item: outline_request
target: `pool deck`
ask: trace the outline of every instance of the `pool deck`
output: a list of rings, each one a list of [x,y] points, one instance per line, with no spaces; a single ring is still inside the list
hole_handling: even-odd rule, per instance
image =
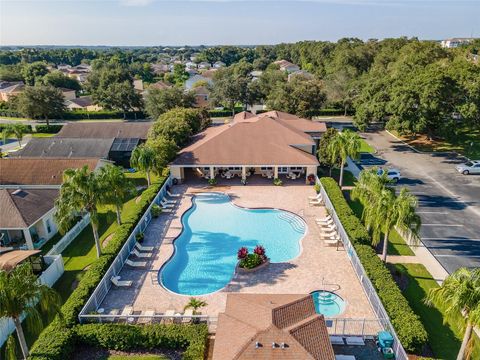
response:
[[[153,219],[146,231],[143,245],[155,247],[153,255],[144,269],[134,269],[126,265],[120,273],[122,280],[133,280],[134,286],[126,288],[112,287],[101,305],[107,313],[113,309],[121,310],[126,306],[133,306],[134,312],[138,313],[148,310],[155,310],[159,315],[171,309],[180,314],[189,300],[189,296],[178,295],[163,288],[158,281],[158,271],[172,255],[174,250],[173,241],[182,231],[181,216],[192,204],[192,195],[198,192],[220,191],[229,194],[235,204],[245,207],[268,207],[284,209],[296,213],[306,221],[308,229],[301,243],[302,251],[298,257],[286,263],[274,263],[253,273],[236,274],[226,288],[215,293],[195,297],[205,301],[209,304],[200,310],[202,314],[216,316],[225,309],[227,293],[232,292],[281,294],[286,293],[305,294],[320,289],[340,288],[335,292],[346,301],[346,309],[338,318],[361,318],[374,319],[375,315],[359,282],[344,249],[325,245],[320,238],[315,218],[326,216],[326,208],[319,206],[309,206],[308,197],[315,194],[312,186],[303,185],[302,181],[291,181],[280,187],[260,181],[246,186],[237,185],[238,181],[230,180],[230,184],[208,187],[205,182],[192,181],[173,187],[172,191],[183,195],[171,214],[163,213],[160,217]],[[145,259],[135,259],[133,254],[130,259],[140,261]]]

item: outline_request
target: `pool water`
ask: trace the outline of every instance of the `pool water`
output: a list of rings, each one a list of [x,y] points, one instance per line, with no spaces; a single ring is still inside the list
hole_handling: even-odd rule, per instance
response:
[[[345,301],[339,296],[332,292],[319,290],[311,293],[314,301],[316,311],[318,314],[322,314],[326,317],[332,317],[341,314],[345,309]]]
[[[292,213],[275,209],[249,209],[238,207],[231,202],[228,195],[221,193],[203,193],[194,196],[193,205],[182,217],[183,230],[179,237],[174,241],[175,253],[160,271],[159,279],[162,285],[169,290],[176,293],[186,295],[200,295],[215,292],[225,287],[233,277],[237,260],[237,252],[240,247],[247,247],[251,254],[256,245],[262,245],[266,250],[266,254],[272,263],[285,262],[298,256],[300,252],[300,241],[306,231],[306,224],[300,217]]]

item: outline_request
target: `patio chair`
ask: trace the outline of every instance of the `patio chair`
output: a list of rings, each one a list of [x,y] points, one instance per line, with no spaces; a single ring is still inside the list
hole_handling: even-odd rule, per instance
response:
[[[162,212],[169,213],[173,212],[173,209],[161,206],[162,210]]]
[[[323,240],[324,244],[328,246],[334,246],[338,245],[338,244],[340,241],[340,239],[335,239],[333,240]]]
[[[162,323],[173,323],[174,318],[173,317],[175,314],[175,310],[167,310],[164,315],[164,318],[162,319]]]
[[[173,204],[167,203],[162,200],[160,203],[163,208],[171,208],[175,207],[175,204]]]
[[[365,346],[365,343],[362,337],[358,337],[354,336],[356,337],[346,337],[346,344],[348,345],[352,345]]]
[[[294,180],[297,178],[296,174],[292,172],[289,172],[287,176],[286,177],[291,179]]]
[[[164,197],[161,202],[163,202],[169,204],[175,204],[179,201],[177,199],[173,200],[170,200],[165,197]]]
[[[135,248],[134,248],[131,253],[132,254],[140,258],[150,258],[152,255],[152,253],[141,253]]]
[[[343,338],[344,337],[338,336],[329,336],[331,344],[334,345],[345,345]]]
[[[311,205],[317,206],[322,205],[324,204],[322,200],[310,200],[309,203]]]
[[[324,218],[316,218],[315,220],[316,222],[325,223],[333,223],[333,218],[329,215],[328,215]]]
[[[318,195],[313,196],[309,196],[308,199],[311,200],[317,200],[322,199],[322,197],[321,193],[316,194]]]
[[[147,263],[146,261],[133,261],[129,259],[128,259],[124,262],[128,265],[132,267],[144,267],[148,264]]]
[[[119,280],[122,278],[119,276],[112,276],[111,279],[111,281],[115,286],[120,287],[129,287],[134,283],[131,281]]]
[[[320,225],[322,231],[324,232],[333,231],[337,231],[337,228],[335,224],[323,224],[317,223],[317,225]]]
[[[114,322],[116,320],[116,316],[114,315],[118,315],[120,311],[118,310],[120,309],[111,309],[108,314],[113,316],[111,316],[103,318],[105,321]]]
[[[143,246],[141,245],[137,242],[136,241],[135,247],[140,251],[148,252],[152,252],[154,249],[154,247],[152,246]]]
[[[272,179],[274,175],[272,172],[267,172],[267,177],[268,179]]]
[[[141,315],[145,315],[143,316],[138,318],[137,324],[138,323],[143,324],[153,322],[153,318],[155,314],[155,311],[153,310],[146,310],[143,314],[143,311]]]
[[[183,323],[190,323],[192,321],[193,311],[192,309],[186,309],[183,315],[183,317],[181,321]]]
[[[181,194],[177,194],[171,193],[168,189],[167,191],[167,195],[174,198],[177,197],[181,197]]]

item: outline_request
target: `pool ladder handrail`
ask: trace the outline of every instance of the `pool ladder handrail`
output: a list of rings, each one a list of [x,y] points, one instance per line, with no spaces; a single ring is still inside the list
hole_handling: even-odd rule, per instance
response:
[[[305,223],[299,218],[296,215],[288,213],[283,213],[278,215],[280,219],[287,221],[292,227],[294,230],[300,233],[304,233],[305,231]]]

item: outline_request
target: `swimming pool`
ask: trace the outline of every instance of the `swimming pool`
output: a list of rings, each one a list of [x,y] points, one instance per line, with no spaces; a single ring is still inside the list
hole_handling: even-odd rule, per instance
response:
[[[333,292],[321,290],[311,292],[314,302],[316,311],[318,314],[322,314],[327,317],[333,317],[342,313],[345,309],[345,301],[339,296]]]
[[[164,287],[173,292],[184,295],[202,295],[218,291],[227,285],[233,277],[237,260],[237,252],[240,247],[247,247],[251,253],[257,244],[265,247],[267,255],[273,263],[288,261],[298,256],[300,252],[300,241],[306,232],[306,224],[299,216],[286,211],[275,209],[249,209],[238,207],[231,202],[228,195],[221,193],[202,193],[194,196],[193,205],[182,217],[183,230],[179,237],[174,241],[175,252],[168,262],[160,269],[159,280]]]

